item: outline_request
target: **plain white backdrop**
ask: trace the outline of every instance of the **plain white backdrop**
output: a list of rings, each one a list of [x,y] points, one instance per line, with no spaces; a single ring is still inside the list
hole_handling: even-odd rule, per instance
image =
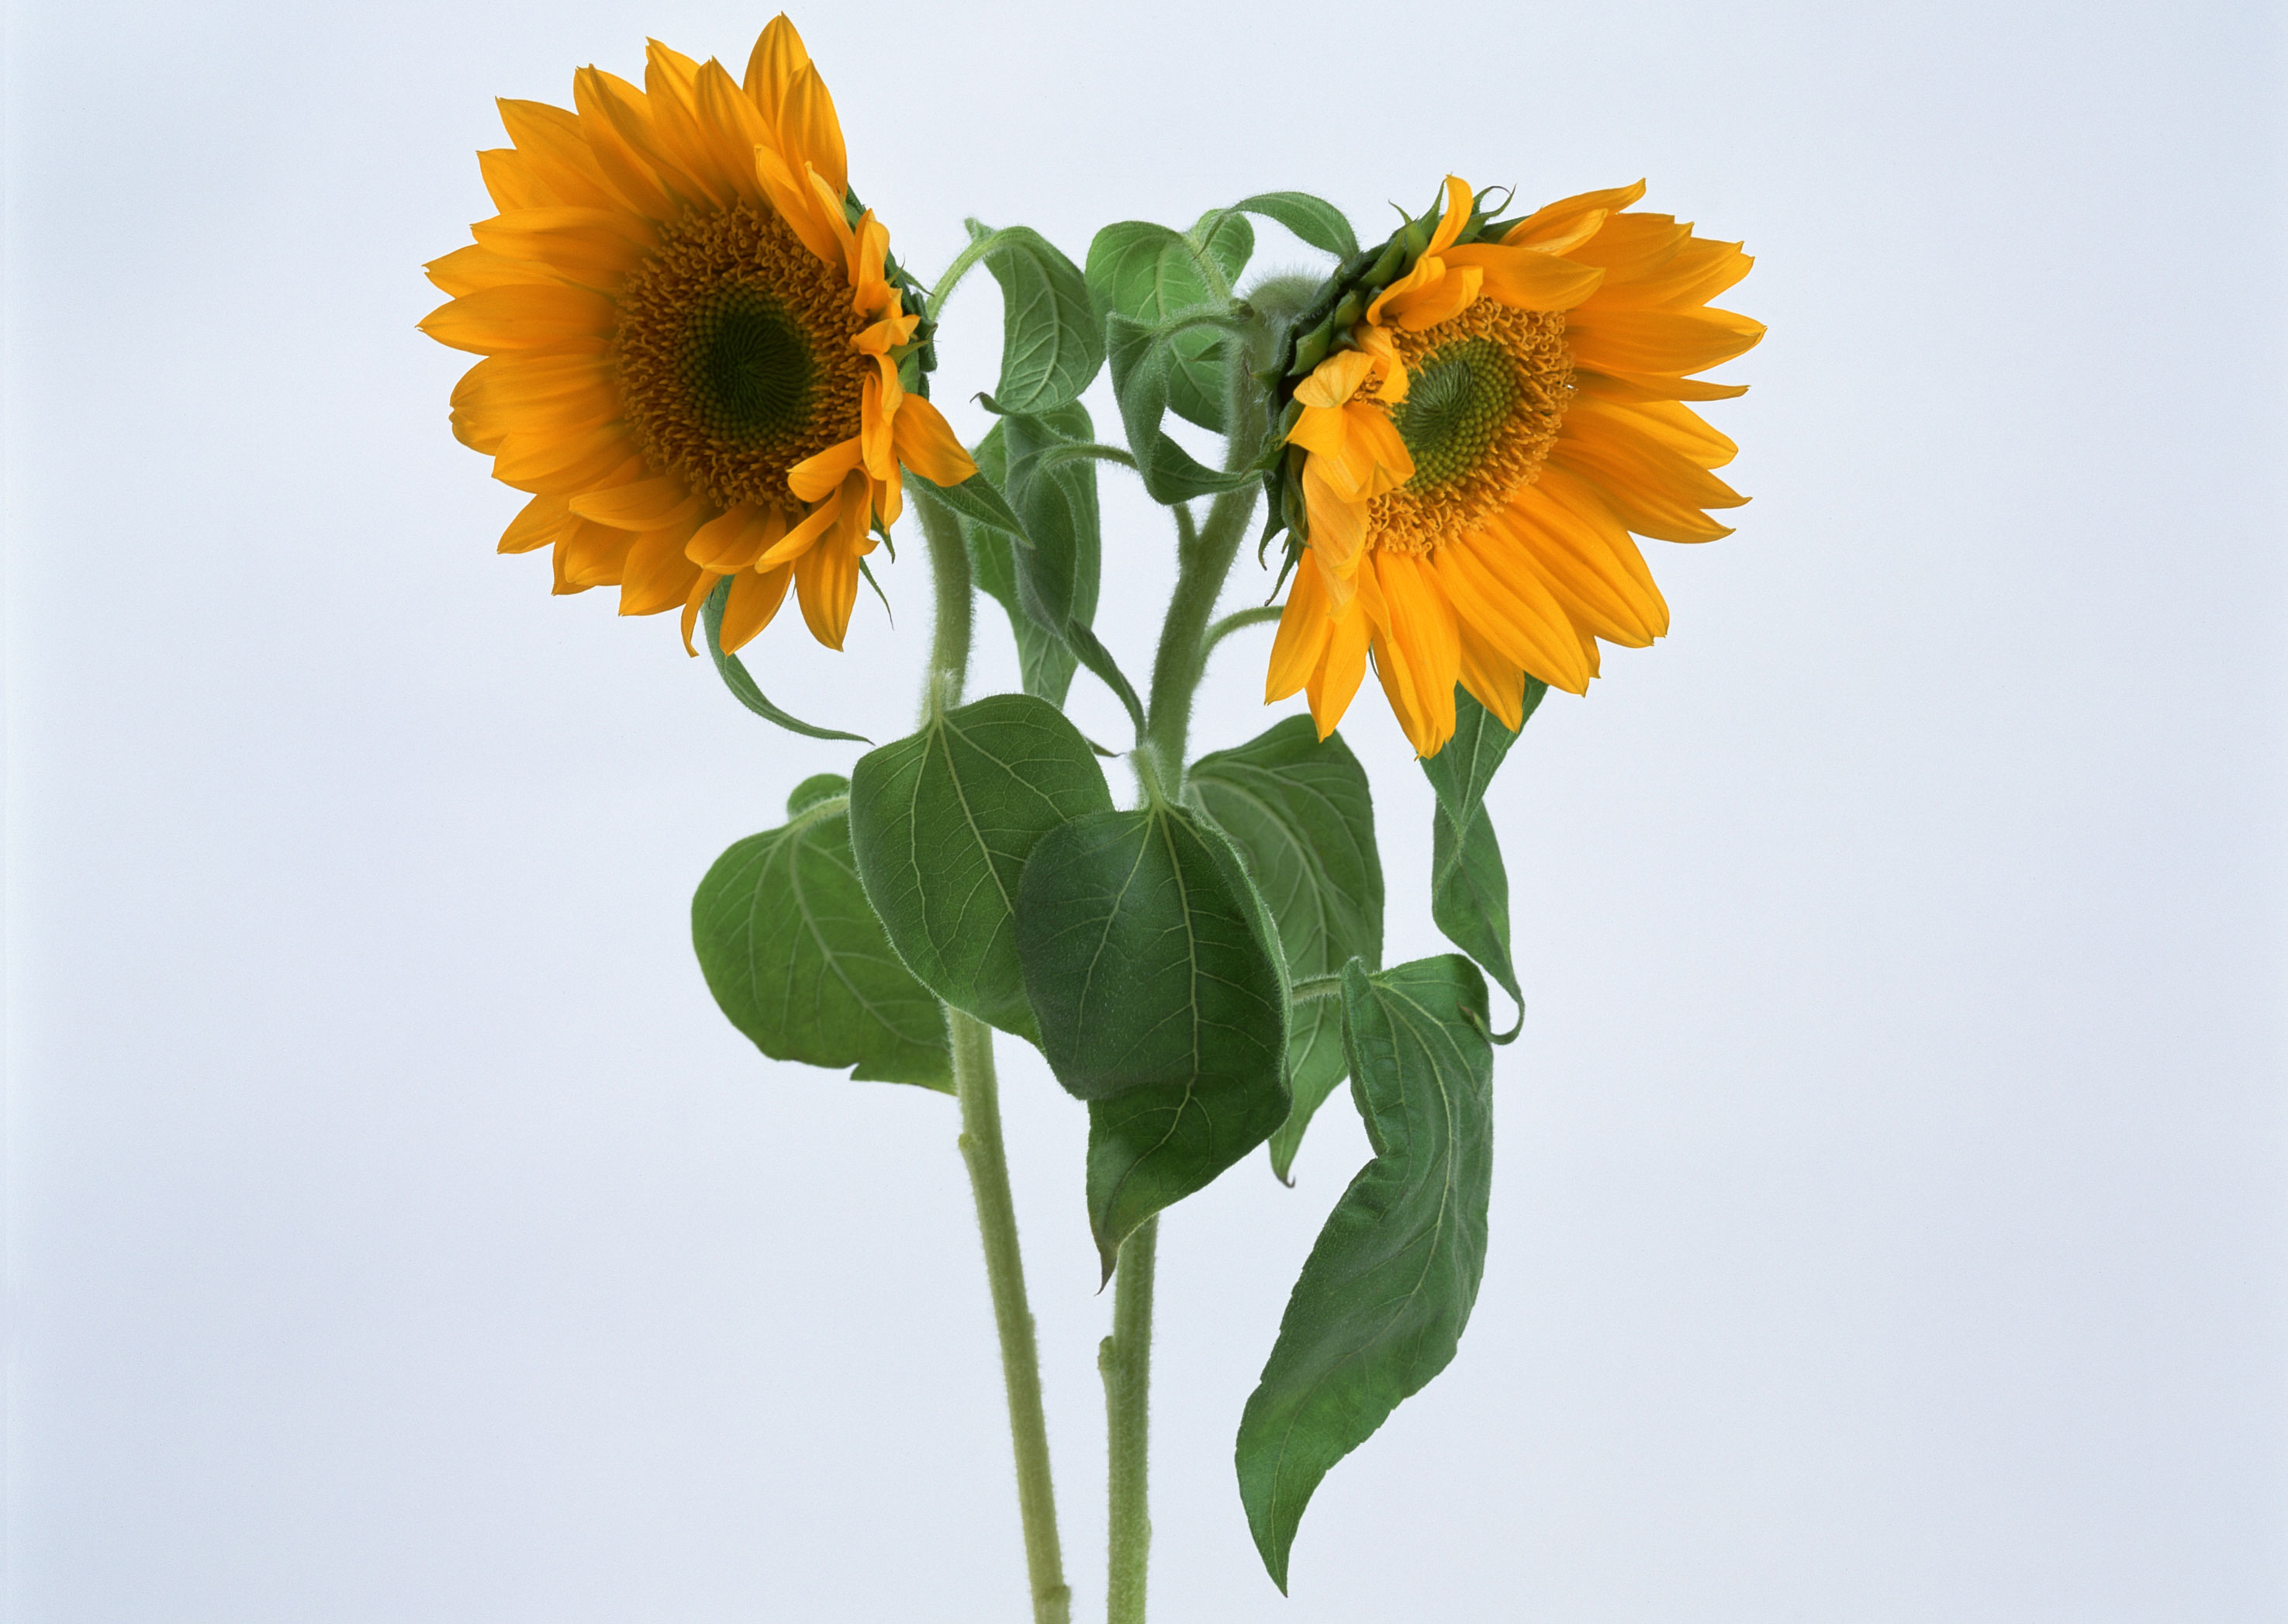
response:
[[[1531,1014],[1500,1060],[1491,1259],[1458,1362],[1329,1478],[1303,1525],[1289,1601],[1262,1576],[1235,1497],[1230,1438],[1310,1237],[1367,1149],[1339,1099],[1313,1129],[1291,1192],[1251,1160],[1164,1222],[1155,1422],[1156,1617],[1174,1620],[2255,1624],[2288,1611],[2288,1225],[2283,1222],[2283,19],[2260,3],[1849,5],[885,4],[797,13],[842,109],[857,184],[926,281],[959,246],[962,216],[1036,226],[1078,258],[1095,227],[1297,186],[1333,197],[1370,234],[1452,170],[1542,199],[1648,176],[1649,200],[1760,256],[1730,303],[1771,324],[1714,419],[1741,441],[1739,534],[1701,550],[1648,543],[1676,630],[1537,716],[1493,792]],[[417,274],[487,211],[472,151],[500,142],[491,96],[567,101],[576,64],[639,75],[645,34],[738,65],[769,12],[709,0],[306,6],[15,3],[6,35],[7,1609],[22,1624],[1016,1620],[1025,1609],[997,1366],[949,1099],[763,1061],[714,1011],[689,952],[687,896],[720,848],[778,820],[787,789],[855,756],[751,718],[658,621],[618,621],[607,593],[552,601],[545,559],[492,554],[516,499],[444,428],[457,357],[412,329],[440,298]],[[1005,1091],[1079,1619],[1101,1609],[1100,1299],[1080,1202],[1083,1113],[1005,1038]],[[887,739],[908,726],[929,596],[917,546],[832,656],[788,616],[749,657],[791,709]],[[1426,915],[1428,793],[1370,690],[1347,729],[1375,773],[1394,960],[1440,949]],[[1139,672],[1173,569],[1156,511],[1108,471],[1106,639]],[[971,436],[998,344],[997,292],[981,276],[950,306],[938,397]],[[1198,742],[1231,744],[1264,726],[1260,631],[1219,653]],[[1014,662],[992,611],[979,679],[1007,686]],[[1114,739],[1119,713],[1082,677],[1083,725]],[[1267,228],[1263,265],[1311,263]]]

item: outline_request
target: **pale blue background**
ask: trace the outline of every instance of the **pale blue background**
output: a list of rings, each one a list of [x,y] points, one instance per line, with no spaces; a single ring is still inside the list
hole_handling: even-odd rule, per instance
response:
[[[1501,1063],[1492,1257],[1459,1361],[1326,1483],[1299,1541],[1291,1603],[1261,1576],[1232,1487],[1230,1436],[1310,1235],[1366,1151],[1345,1109],[1314,1131],[1291,1192],[1250,1163],[1166,1223],[1156,1443],[1156,1617],[1175,1620],[1451,1619],[1624,1624],[2254,1624],[2288,1612],[2283,1155],[2282,14],[2272,5],[1502,5],[814,6],[798,18],[840,100],[858,184],[926,272],[956,250],[963,213],[1037,226],[1077,256],[1098,223],[1192,215],[1263,187],[1321,189],[1373,231],[1388,198],[1418,209],[1447,168],[1539,198],[1627,180],[1762,258],[1734,301],[1773,327],[1716,419],[1744,443],[1740,534],[1705,550],[1652,545],[1676,632],[1537,718],[1495,792],[1532,1017]],[[471,149],[499,142],[489,96],[567,99],[576,63],[638,71],[644,32],[739,63],[767,12],[711,3],[158,7],[36,0],[8,12],[7,182],[8,1616],[25,1624],[1015,1620],[1024,1612],[997,1375],[949,1101],[764,1062],[715,1015],[688,955],[686,899],[713,855],[851,750],[783,736],[741,713],[662,622],[619,622],[606,595],[551,602],[544,561],[491,554],[515,500],[443,431],[460,360],[412,331],[436,299],[415,271],[486,211]],[[1100,1616],[1100,1430],[1077,1107],[1005,1042],[1012,1137],[1080,1617]],[[836,658],[775,627],[753,661],[787,705],[887,738],[906,725],[928,595],[914,553]],[[1426,952],[1426,795],[1377,699],[1349,730],[1376,772],[1397,957]],[[1112,475],[1107,640],[1140,670],[1168,540]],[[974,433],[998,326],[988,283],[956,301],[940,395]],[[1203,744],[1256,732],[1260,632],[1220,655]],[[1114,738],[1117,713],[1084,683],[1084,722]]]

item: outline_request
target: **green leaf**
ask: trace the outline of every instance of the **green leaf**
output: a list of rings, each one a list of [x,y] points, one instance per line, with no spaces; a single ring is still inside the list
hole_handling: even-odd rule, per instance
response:
[[[963,514],[960,522],[975,584],[999,603],[1008,616],[1018,653],[1023,690],[1061,707],[1078,664],[1062,638],[1044,627],[1035,616],[1028,613],[1019,597],[1015,560],[1030,543],[1015,540],[1008,529]],[[1007,483],[1008,471],[1002,418],[997,420],[972,453],[983,476],[997,489]],[[1076,405],[1062,411],[1085,413]],[[1062,414],[1049,414],[1051,422]]]
[[[1084,816],[1044,836],[1026,865],[1018,896],[1017,950],[1049,1063],[1065,1089],[1092,1105],[1086,1193],[1092,1228],[1108,1277],[1121,1240],[1147,1217],[1199,1189],[1269,1137],[1290,1109],[1284,1074],[1288,991],[1274,927],[1235,852],[1218,831],[1181,810],[1165,807]]]
[[[1070,621],[1092,623],[1100,575],[1100,527],[1094,462],[1086,460],[1047,461],[1055,452],[1092,440],[1092,424],[1085,408],[1075,401],[1045,415],[1010,414],[999,424],[1007,466],[1006,488],[1033,545],[1012,555],[1020,604],[1045,628],[1059,635]]]
[[[1343,1001],[1355,1092],[1375,1154],[1338,1201],[1301,1271],[1261,1379],[1243,1410],[1235,1454],[1241,1494],[1257,1546],[1272,1578],[1285,1591],[1292,1542],[1306,1506],[1323,1475],[1452,1360],[1483,1272],[1490,1175],[1491,1049],[1485,1035],[1487,993],[1480,973],[1459,955],[1441,955],[1370,976],[1355,963],[1343,970]]]
[[[1321,741],[1309,717],[1285,718],[1246,745],[1200,757],[1187,775],[1186,796],[1217,823],[1240,850],[1276,924],[1291,980],[1335,976],[1354,957],[1373,970],[1381,963],[1384,894],[1367,774],[1339,734]],[[1285,1181],[1306,1128],[1315,1110],[1347,1074],[1339,1000],[1322,999],[1299,1006],[1291,1014],[1287,1066],[1293,1101],[1290,1116],[1269,1141],[1273,1171]]]
[[[1156,327],[1194,310],[1227,310],[1233,286],[1253,249],[1253,233],[1243,215],[1222,210],[1210,213],[1188,235],[1151,222],[1120,222],[1100,232],[1091,244],[1085,275],[1102,310]],[[1213,328],[1188,329],[1170,339],[1166,381],[1169,409],[1203,427],[1221,433],[1227,428],[1230,386],[1224,336]]]
[[[913,735],[870,752],[854,768],[850,815],[858,872],[888,939],[906,965],[943,1001],[1005,1031],[1039,1042],[1013,931],[1013,906],[1028,859],[1043,836],[1074,818],[1110,810],[1112,800],[1104,775],[1085,740],[1053,706],[1037,697],[1004,693],[945,712]]]
[[[1006,412],[1043,412],[1074,401],[1093,379],[1105,359],[1098,317],[1082,272],[1061,252],[1028,226],[991,231],[972,219],[966,223],[973,240],[985,245],[982,260],[1003,290],[1005,316],[1002,367],[994,394],[997,409]]]
[[[780,708],[765,696],[740,659],[723,651],[720,641],[720,626],[731,582],[727,578],[718,583],[703,605],[702,617],[706,647],[725,685],[748,709],[793,733],[814,738],[870,743],[864,736],[822,727],[803,721]]]
[[[923,500],[934,500],[961,518],[965,523],[975,523],[999,530],[1022,546],[1031,545],[1021,521],[1001,491],[1006,470],[998,464],[988,471],[981,461],[981,473],[953,486],[938,486],[908,468],[902,477]]]
[[[1330,202],[1301,192],[1283,191],[1254,195],[1233,206],[1235,210],[1252,213],[1275,220],[1307,243],[1342,260],[1358,255],[1359,246],[1347,218]]]
[[[1529,676],[1525,678],[1520,731],[1513,732],[1458,684],[1455,689],[1456,731],[1437,754],[1421,759],[1421,765],[1442,806],[1462,825],[1478,807],[1499,765],[1547,691],[1545,685]]]
[[[1434,813],[1433,917],[1442,932],[1492,975],[1518,1007],[1518,1021],[1494,1041],[1507,1043],[1522,1026],[1523,1000],[1513,962],[1506,875],[1496,834],[1483,806],[1484,793],[1520,733],[1510,730],[1458,685],[1456,690],[1456,732],[1444,748],[1420,762],[1438,799]],[[1529,677],[1525,679],[1520,732],[1547,692],[1546,685]]]
[[[1524,1003],[1511,955],[1508,893],[1505,869],[1490,815],[1482,805],[1474,812],[1466,835],[1458,836],[1452,816],[1441,805],[1434,809],[1433,917],[1440,931],[1495,978],[1518,1008],[1518,1020],[1507,1032],[1494,1038],[1499,1044],[1513,1041],[1521,1027]]]
[[[796,789],[788,825],[739,841],[712,865],[694,896],[693,940],[707,985],[727,1018],[769,1058],[832,1067],[850,1066],[852,1079],[912,1083],[949,1092],[952,1083],[943,1011],[936,998],[899,962],[861,887],[852,858],[844,783],[811,779]]]
[[[1236,325],[1235,319],[1201,310],[1154,326],[1113,312],[1105,320],[1114,389],[1129,444],[1148,493],[1165,505],[1252,485],[1262,470],[1252,465],[1227,473],[1208,469],[1159,426],[1170,408],[1171,375],[1176,358],[1175,342],[1199,329],[1229,330]]]

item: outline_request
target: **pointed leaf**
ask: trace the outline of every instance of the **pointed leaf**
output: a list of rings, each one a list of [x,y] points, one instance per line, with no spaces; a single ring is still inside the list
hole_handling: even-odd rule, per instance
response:
[[[1442,805],[1434,809],[1433,917],[1442,933],[1472,957],[1502,986],[1518,1009],[1518,1023],[1493,1041],[1504,1043],[1513,1040],[1521,1026],[1523,1010],[1521,992],[1513,963],[1506,874],[1490,814],[1482,805],[1473,812],[1466,835],[1457,836],[1453,820]]]
[[[1188,235],[1150,222],[1126,221],[1104,228],[1092,241],[1088,256],[1086,279],[1102,310],[1156,327],[1190,311],[1227,309],[1231,288],[1252,250],[1253,234],[1243,214],[1214,210]],[[1169,408],[1189,421],[1219,433],[1226,430],[1230,386],[1224,336],[1216,329],[1201,327],[1172,337],[1165,376]]]
[[[1458,684],[1456,688],[1456,731],[1445,746],[1434,755],[1419,760],[1442,806],[1462,826],[1482,803],[1487,788],[1521,731],[1548,691],[1545,685],[1529,676],[1525,679],[1520,731],[1513,733]]]
[[[1270,1136],[1289,1111],[1284,1073],[1288,992],[1274,927],[1229,842],[1188,813],[1166,807],[1083,817],[1044,836],[1028,861],[1018,893],[1017,949],[1049,1062],[1063,1088],[1092,1104],[1087,1185],[1091,1221],[1108,1274],[1121,1240],[1147,1217],[1203,1186]]]
[[[1308,717],[1285,719],[1242,747],[1203,757],[1188,773],[1186,796],[1217,823],[1240,850],[1277,926],[1291,980],[1333,976],[1354,957],[1378,970],[1382,950],[1384,886],[1374,834],[1370,789],[1365,772],[1338,733],[1321,742]],[[1289,1118],[1269,1141],[1273,1168],[1284,1180],[1313,1113],[1347,1074],[1340,1001],[1326,999],[1303,1004],[1291,1014],[1288,1063],[1293,1102]]]
[[[1286,1590],[1291,1546],[1306,1504],[1329,1469],[1373,1433],[1394,1409],[1451,1362],[1483,1274],[1490,1174],[1491,1050],[1487,1041],[1485,983],[1467,960],[1447,955],[1370,976],[1355,963],[1344,970],[1344,1002],[1355,1097],[1376,1154],[1337,1203],[1303,1267],[1260,1381],[1243,1410],[1235,1454],[1241,1494],[1259,1550],[1274,1581]]]
[[[1307,243],[1342,260],[1358,255],[1359,246],[1350,223],[1339,210],[1323,200],[1302,192],[1284,191],[1258,194],[1234,205],[1235,210],[1256,214],[1275,220]]]
[[[1026,861],[1042,837],[1072,818],[1108,811],[1113,802],[1101,770],[1087,741],[1053,706],[1031,695],[1002,694],[947,711],[913,735],[868,753],[854,768],[850,815],[858,872],[885,931],[903,963],[945,1002],[1012,1034],[1038,1041],[1013,936],[1013,907]]]
[[[731,1023],[772,1058],[851,1069],[853,1079],[908,1082],[950,1092],[952,1085],[944,1017],[937,999],[898,961],[863,893],[853,863],[843,781],[812,779],[797,788],[789,825],[739,841],[713,864],[695,894],[692,914],[693,942],[710,990]]]
[[[1099,320],[1082,272],[1064,254],[1030,228],[1019,226],[990,231],[973,220],[967,223],[973,239],[987,243],[982,260],[1001,287],[1004,297],[1004,345],[999,380],[993,392],[999,409],[1011,412],[1042,412],[1067,404],[1080,396],[1103,364],[1104,350]]]
[[[823,740],[871,743],[862,735],[825,728],[800,720],[767,699],[742,661],[722,650],[720,640],[720,626],[730,586],[728,579],[719,582],[702,606],[704,641],[712,661],[727,688],[750,710],[793,733]]]
[[[1160,425],[1170,408],[1170,369],[1173,362],[1173,343],[1191,331],[1229,328],[1230,320],[1202,311],[1155,327],[1114,313],[1106,317],[1106,332],[1115,392],[1129,445],[1148,493],[1164,505],[1255,484],[1260,470],[1251,467],[1225,473],[1211,470],[1165,433]]]
[[[1512,957],[1507,881],[1498,840],[1482,801],[1487,788],[1517,737],[1464,689],[1456,687],[1457,731],[1442,749],[1420,762],[1438,799],[1434,812],[1433,916],[1442,934],[1474,957],[1502,986],[1518,1008],[1518,1020],[1495,1042],[1512,1042],[1521,1026],[1524,1006]],[[1527,677],[1520,726],[1529,718],[1547,692],[1545,685]]]

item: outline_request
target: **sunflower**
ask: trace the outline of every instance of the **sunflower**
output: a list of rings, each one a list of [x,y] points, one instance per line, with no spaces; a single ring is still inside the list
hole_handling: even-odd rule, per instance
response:
[[[499,103],[512,147],[479,154],[497,215],[473,226],[473,242],[426,267],[451,300],[419,325],[439,342],[483,356],[451,397],[456,437],[494,459],[495,477],[532,496],[499,542],[504,553],[552,547],[557,593],[617,584],[624,615],[681,608],[687,648],[700,606],[727,576],[720,641],[735,650],[771,621],[792,582],[808,628],[822,644],[841,647],[864,558],[900,515],[902,466],[941,485],[965,480],[975,466],[922,391],[931,357],[919,294],[888,256],[888,233],[849,193],[844,139],[828,91],[790,22],[778,16],[756,42],[743,81],[651,41],[642,89],[591,66],[575,74],[575,111],[525,100]]]
[[[1274,407],[1283,407],[1288,455],[1271,482],[1301,550],[1269,663],[1267,701],[1305,690],[1322,738],[1335,728],[1362,681],[1369,654],[1397,718],[1419,755],[1433,756],[1454,733],[1456,681],[1513,729],[1521,725],[1525,677],[1581,693],[1599,670],[1598,640],[1643,647],[1667,630],[1668,610],[1630,533],[1683,543],[1729,535],[1706,511],[1746,501],[1711,472],[1736,450],[1683,403],[1744,393],[1686,376],[1744,353],[1762,336],[1761,323],[1705,305],[1750,269],[1739,245],[1706,241],[1668,216],[1628,211],[1644,185],[1572,196],[1508,225],[1487,221],[1466,183],[1449,177],[1443,207],[1340,269],[1295,333]]]

